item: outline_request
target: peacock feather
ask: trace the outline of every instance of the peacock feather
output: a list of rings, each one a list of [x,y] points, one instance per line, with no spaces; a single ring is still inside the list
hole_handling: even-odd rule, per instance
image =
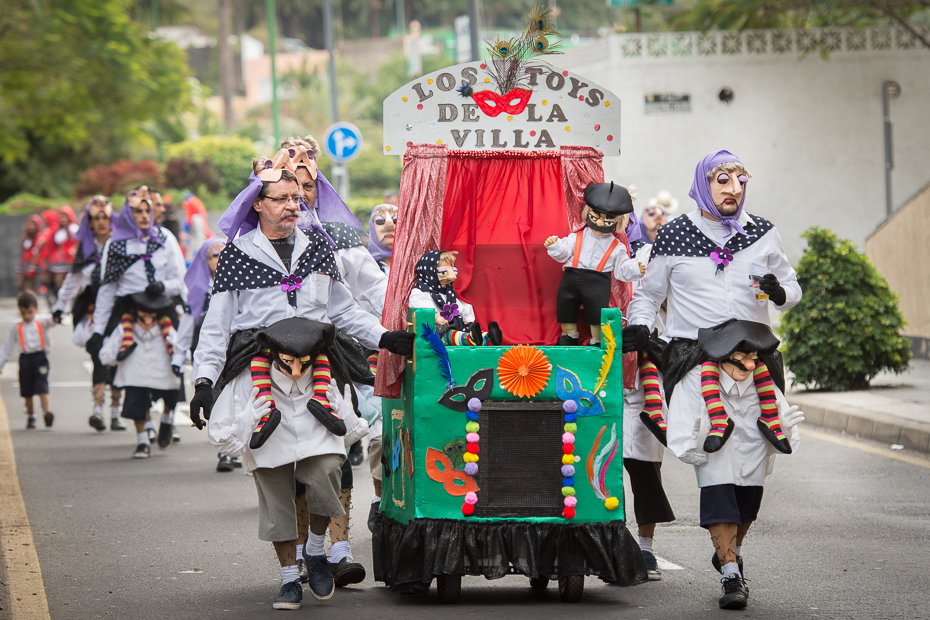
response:
[[[550,37],[560,36],[558,31],[549,24],[549,16],[552,8],[539,5],[529,13],[529,24],[519,36],[508,40],[503,40],[499,36],[486,40],[490,61],[487,65],[489,75],[499,93],[503,95],[514,89],[525,86],[529,80],[530,76],[528,69],[541,66],[533,60],[538,56],[559,53],[560,42],[551,40]]]

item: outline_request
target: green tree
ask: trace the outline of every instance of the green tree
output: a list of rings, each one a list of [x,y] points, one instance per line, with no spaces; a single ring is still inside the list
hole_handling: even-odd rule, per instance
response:
[[[219,192],[229,198],[235,197],[247,184],[252,169],[252,160],[258,155],[254,144],[249,139],[238,136],[206,136],[201,138],[170,145],[164,150],[167,161],[182,159],[200,163],[209,161],[219,175]]]
[[[173,44],[152,37],[128,16],[128,0],[7,0],[0,12],[0,200],[22,189],[41,195],[66,194],[79,173],[91,165],[131,155],[135,145],[154,141],[144,130],[154,129],[168,135],[177,133],[178,119],[188,103],[187,67],[183,52]]]
[[[911,354],[909,340],[900,334],[905,322],[897,303],[898,299],[868,259],[858,251],[852,242],[839,238],[828,230],[812,227],[804,235],[809,244],[798,265],[797,276],[804,295],[800,303],[783,314],[779,332],[783,340],[785,364],[794,375],[797,384],[839,391],[867,388],[870,380],[884,369],[898,373],[907,369]]]

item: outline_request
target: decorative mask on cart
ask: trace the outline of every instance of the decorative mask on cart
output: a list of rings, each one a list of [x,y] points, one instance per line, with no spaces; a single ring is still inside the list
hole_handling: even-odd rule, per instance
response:
[[[581,417],[601,415],[605,412],[604,405],[598,396],[592,392],[582,388],[579,377],[573,372],[559,366],[557,370],[556,385],[556,396],[563,401],[573,401],[577,406],[577,416]]]

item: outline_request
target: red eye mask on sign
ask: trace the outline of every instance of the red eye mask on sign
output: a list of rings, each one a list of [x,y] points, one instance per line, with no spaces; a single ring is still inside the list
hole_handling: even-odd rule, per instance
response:
[[[513,115],[522,113],[525,109],[529,101],[532,91],[524,89],[516,88],[502,96],[491,90],[485,90],[472,93],[472,98],[483,112],[487,115],[493,117],[505,112]]]

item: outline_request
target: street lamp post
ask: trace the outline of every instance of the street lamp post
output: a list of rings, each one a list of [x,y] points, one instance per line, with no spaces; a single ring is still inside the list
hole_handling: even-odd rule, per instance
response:
[[[275,144],[280,143],[280,119],[279,106],[277,92],[277,82],[275,62],[276,46],[276,15],[275,0],[266,0],[266,5],[269,34],[269,43],[271,70],[272,110],[274,136]]]
[[[884,136],[885,182],[886,216],[890,216],[893,211],[892,180],[892,171],[894,167],[893,156],[892,127],[892,123],[890,115],[890,100],[895,99],[900,95],[901,91],[900,85],[896,82],[892,81],[884,81],[882,85],[883,124]]]
[[[332,121],[333,125],[339,121],[337,83],[336,68],[334,54],[333,11],[332,0],[324,0],[323,12],[324,22],[324,40],[329,56],[329,64],[330,100]],[[332,169],[336,188],[341,197],[345,200],[349,198],[349,174],[346,164],[333,162]]]

